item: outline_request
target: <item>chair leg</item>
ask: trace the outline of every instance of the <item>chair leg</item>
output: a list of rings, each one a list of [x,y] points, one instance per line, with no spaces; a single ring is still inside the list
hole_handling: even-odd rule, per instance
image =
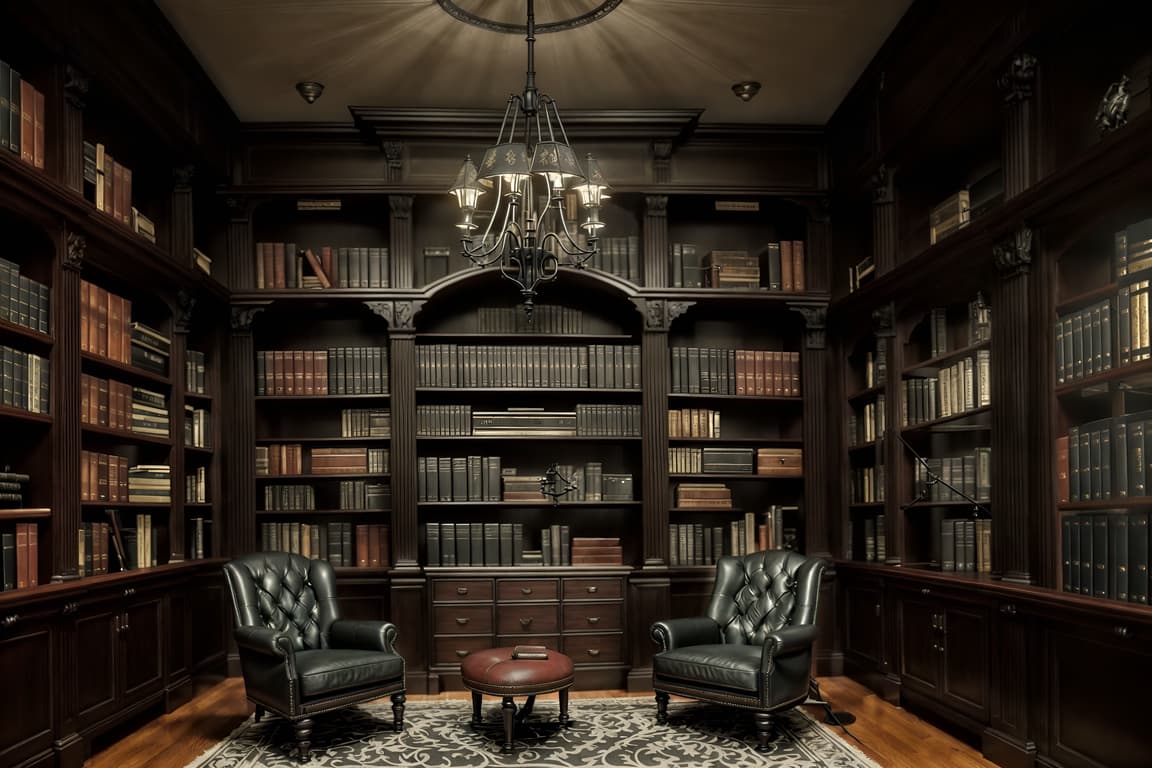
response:
[[[255,708],[254,717],[254,722],[258,724],[266,711],[262,706],[257,705]]]
[[[757,751],[767,751],[769,744],[775,736],[774,714],[766,712],[754,712],[754,716],[755,728],[758,741]]]
[[[667,724],[667,709],[670,697],[669,693],[657,691],[655,695],[657,706],[657,723],[661,725]]]
[[[312,718],[304,718],[294,722],[294,727],[297,745],[299,762],[304,763],[308,762],[310,758],[310,752],[312,731],[314,722]]]
[[[401,692],[391,695],[392,705],[392,709],[394,716],[394,731],[399,732],[403,730],[404,724],[404,716],[406,697],[405,693]]]

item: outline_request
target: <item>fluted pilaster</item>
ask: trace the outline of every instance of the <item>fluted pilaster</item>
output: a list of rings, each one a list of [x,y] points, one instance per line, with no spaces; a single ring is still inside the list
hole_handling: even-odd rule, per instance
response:
[[[877,171],[872,180],[874,189],[873,216],[873,257],[877,273],[882,274],[892,269],[896,263],[896,212],[893,175],[892,170],[882,165]]]
[[[51,163],[59,162],[60,181],[69,189],[79,194],[83,193],[83,113],[89,88],[88,78],[78,69],[70,65],[63,65],[63,101],[61,105],[62,122],[59,128],[61,134],[59,142],[53,142],[50,134],[47,139],[47,146],[65,148],[58,160],[46,156],[46,163],[51,174]],[[52,131],[52,125],[48,124],[45,131]]]
[[[1032,98],[1037,64],[1036,58],[1025,52],[1013,57],[1007,70],[1001,77],[999,83],[1005,94],[1005,112],[1002,147],[1002,159],[1005,199],[1010,199],[1020,194],[1034,183],[1036,175],[1036,101]]]
[[[991,354],[992,384],[992,449],[993,568],[1006,581],[1030,583],[1035,579],[1030,567],[1029,544],[1034,538],[1029,479],[1034,469],[1033,438],[1023,426],[1032,410],[1029,329],[1029,279],[1032,239],[1031,229],[1021,228],[1011,240],[994,245],[993,251],[1000,278],[995,287],[992,304],[995,314]]]
[[[398,568],[416,568],[419,564],[419,521],[417,511],[418,493],[416,479],[416,363],[414,330],[409,329],[390,329],[390,373],[392,428],[391,454],[392,466],[391,484],[392,492],[392,541],[394,566]]]
[[[228,394],[224,401],[227,429],[223,430],[221,469],[226,499],[225,512],[222,516],[227,530],[223,555],[235,556],[255,551],[257,544],[256,530],[255,447],[255,398],[253,322],[263,307],[232,307],[231,328],[226,359],[226,378]]]
[[[804,404],[802,427],[803,442],[804,508],[804,529],[807,554],[830,559],[832,555],[829,543],[829,479],[828,458],[831,454],[829,414],[837,412],[832,406],[828,383],[828,356],[826,346],[826,333],[827,305],[812,303],[792,303],[789,307],[802,315],[805,321],[804,345],[801,350],[801,385]]]
[[[81,450],[80,383],[80,294],[81,270],[86,248],[84,235],[69,231],[63,233],[57,245],[52,291],[52,330],[55,340],[51,358],[51,410],[53,417],[52,460],[55,467],[74,467],[79,462]],[[78,545],[75,532],[82,527],[80,496],[80,478],[78,472],[58,472],[52,480],[53,533],[50,538],[52,543],[51,581],[59,582],[78,578]]]
[[[171,195],[168,229],[169,236],[168,247],[171,257],[181,266],[191,266],[194,235],[192,188],[193,166],[189,165],[173,169],[173,187]]]
[[[254,249],[251,227],[252,204],[246,199],[233,197],[225,200],[229,213],[229,220],[227,232],[227,260],[229,287],[234,290],[251,290],[256,289]]]
[[[668,270],[668,232],[667,209],[668,199],[666,195],[646,195],[645,200],[645,210],[643,226],[644,268],[644,285],[651,287],[670,286]]]
[[[389,198],[390,214],[389,221],[390,255],[392,274],[391,286],[395,288],[414,288],[414,265],[412,211],[414,197],[393,194]]]

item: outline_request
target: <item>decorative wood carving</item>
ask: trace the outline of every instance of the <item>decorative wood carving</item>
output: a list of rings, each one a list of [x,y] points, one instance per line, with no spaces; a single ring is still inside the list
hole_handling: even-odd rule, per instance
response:
[[[178,311],[173,320],[175,333],[186,334],[191,331],[192,318],[197,301],[196,297],[187,291],[181,289],[177,294]]]
[[[76,271],[80,271],[83,261],[86,249],[86,237],[73,231],[68,231],[67,236],[67,245],[63,265],[65,269]]]
[[[260,306],[231,307],[231,327],[234,333],[251,333],[252,325],[257,315],[263,311],[266,307]]]
[[[64,89],[65,99],[69,105],[78,110],[82,110],[86,107],[85,99],[89,90],[89,79],[83,72],[73,65],[66,65]]]
[[[390,183],[398,183],[402,181],[403,175],[403,146],[402,142],[396,141],[382,141],[381,148],[385,155],[386,161],[386,180]]]
[[[652,144],[653,182],[657,184],[667,184],[671,182],[671,158],[673,146],[673,142],[669,140],[655,140]]]
[[[1037,59],[1029,53],[1018,53],[1011,61],[1008,68],[1001,76],[999,80],[999,85],[1005,92],[1005,102],[1016,102],[1030,99],[1033,94],[1037,63]]]
[[[877,273],[882,274],[888,272],[896,265],[896,213],[894,185],[894,174],[887,166],[881,165],[871,179],[874,194],[873,215],[873,256]]]
[[[173,168],[172,173],[174,184],[174,188],[178,191],[190,191],[192,182],[195,175],[195,166],[190,164],[178,166]]]
[[[1021,226],[1010,240],[995,244],[992,249],[995,263],[1002,276],[1006,278],[1021,272],[1025,272],[1030,268],[1032,261],[1032,229]]]
[[[873,189],[874,197],[874,203],[880,205],[894,203],[894,182],[892,170],[882,163],[874,173],[870,180],[870,184]]]
[[[646,195],[644,199],[645,209],[642,232],[643,252],[643,272],[646,285],[651,287],[669,285],[668,274],[668,246],[667,195]]]
[[[421,300],[404,300],[400,301],[364,301],[365,306],[388,323],[390,330],[415,331],[414,322],[415,316],[422,308],[425,302]]]
[[[873,310],[871,314],[873,329],[876,336],[890,337],[895,335],[894,317],[895,313],[893,304],[885,304]]]
[[[392,276],[391,274],[391,285],[395,288],[411,288],[414,284],[414,266],[415,258],[413,242],[413,232],[412,211],[414,198],[409,195],[390,195],[389,200],[390,211],[389,228]]]
[[[822,303],[790,303],[788,308],[799,313],[804,317],[806,326],[805,341],[805,349],[822,350],[826,348],[826,335],[827,305]]]
[[[654,299],[633,298],[632,302],[645,319],[645,329],[652,331],[667,331],[673,321],[697,302]]]

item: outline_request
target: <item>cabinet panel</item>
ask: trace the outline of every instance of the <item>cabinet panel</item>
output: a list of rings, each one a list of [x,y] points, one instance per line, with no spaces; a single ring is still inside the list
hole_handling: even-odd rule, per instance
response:
[[[584,635],[568,635],[563,638],[564,652],[571,657],[576,664],[589,663],[619,663],[624,660],[623,645],[623,636],[619,634],[588,634]]]
[[[445,664],[459,664],[460,660],[472,652],[492,647],[492,642],[490,636],[441,636],[434,639],[433,663],[438,665]]]
[[[899,669],[904,682],[935,694],[939,687],[941,656],[937,626],[938,622],[936,605],[905,598],[899,601],[899,632],[900,646]]]
[[[124,610],[121,629],[124,677],[124,705],[161,688],[162,682],[162,599],[157,597],[134,603]]]
[[[433,583],[433,599],[437,602],[464,601],[491,601],[493,596],[493,585],[491,579],[462,579],[458,580],[439,580]]]
[[[436,634],[491,634],[493,630],[492,607],[488,605],[443,605],[434,607],[434,630]]]
[[[74,624],[77,651],[76,670],[76,694],[78,727],[82,728],[113,713],[118,708],[117,683],[120,662],[119,649],[119,632],[121,616],[119,611],[101,611],[79,617]]]
[[[870,584],[856,584],[846,581],[843,587],[844,601],[845,653],[850,654],[876,669],[881,667],[884,659],[882,605],[881,589],[877,586]]]
[[[558,604],[523,604],[521,605],[502,605],[497,610],[497,632],[502,635],[511,635],[550,634],[558,631]]]
[[[565,601],[584,599],[620,599],[623,594],[623,584],[621,579],[609,578],[565,578],[563,589]]]
[[[945,636],[940,642],[944,649],[944,659],[942,695],[946,704],[969,715],[980,722],[988,722],[989,698],[989,667],[988,663],[989,629],[987,615],[981,611],[957,607],[946,607],[943,612],[943,632]]]
[[[499,602],[505,602],[539,600],[558,600],[558,584],[556,579],[507,579],[498,581],[497,591]]]
[[[52,632],[46,627],[30,627],[21,629],[0,635],[0,678],[3,682],[9,706],[5,706],[5,715],[0,720],[0,764],[6,765],[17,764],[29,756],[50,748],[52,739],[52,700],[57,691],[58,681],[51,666]]]
[[[619,603],[576,603],[566,602],[563,609],[563,628],[564,632],[595,630],[601,631],[608,630],[623,630],[623,605]]]

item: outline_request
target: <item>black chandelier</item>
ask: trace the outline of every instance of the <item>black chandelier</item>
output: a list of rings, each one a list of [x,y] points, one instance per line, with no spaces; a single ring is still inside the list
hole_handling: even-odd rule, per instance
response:
[[[527,73],[523,93],[510,95],[496,143],[485,150],[479,170],[468,156],[451,189],[464,215],[459,225],[463,255],[479,267],[498,266],[502,275],[520,287],[525,312],[530,320],[538,285],[556,280],[561,265],[582,268],[598,251],[601,201],[608,196],[599,166],[590,153],[582,169],[569,143],[554,100],[536,89],[534,66],[535,26],[533,0],[527,0]],[[483,231],[475,222],[480,195],[494,191],[493,207]],[[581,207],[586,218],[577,226],[573,220]]]

